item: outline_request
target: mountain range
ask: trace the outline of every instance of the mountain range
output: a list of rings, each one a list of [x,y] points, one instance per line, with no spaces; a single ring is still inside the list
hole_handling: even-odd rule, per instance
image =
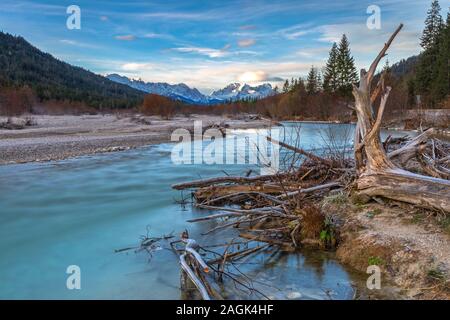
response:
[[[126,85],[135,89],[148,93],[156,94],[168,97],[172,99],[192,104],[201,104],[205,105],[216,104],[225,102],[252,99],[260,99],[275,94],[275,92],[270,84],[268,83],[256,86],[251,86],[247,84],[233,83],[220,90],[215,91],[208,95],[203,94],[195,88],[191,88],[184,83],[176,84],[171,84],[160,82],[145,82],[141,80],[134,80],[127,77],[116,74],[111,74],[106,76],[109,80]]]

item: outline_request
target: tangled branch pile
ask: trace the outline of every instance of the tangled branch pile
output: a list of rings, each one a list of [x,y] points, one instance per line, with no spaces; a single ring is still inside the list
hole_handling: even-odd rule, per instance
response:
[[[383,143],[379,137],[384,110],[391,88],[385,87],[383,74],[375,89],[371,91],[371,82],[378,64],[403,25],[400,25],[385,45],[367,72],[363,68],[359,87],[354,86],[355,110],[358,118],[354,141],[354,159],[332,156],[319,156],[292,145],[268,138],[270,142],[278,144],[291,152],[291,164],[284,171],[273,175],[257,176],[229,176],[195,181],[173,185],[176,190],[194,189],[195,206],[202,209],[216,211],[216,213],[190,220],[189,222],[201,222],[213,220],[222,221],[205,233],[207,234],[233,227],[237,229],[241,238],[290,251],[302,246],[311,245],[323,248],[334,248],[339,242],[339,221],[321,210],[325,195],[341,193],[347,195],[355,193],[365,200],[385,198],[389,201],[399,201],[446,214],[450,213],[450,143],[438,139],[434,129],[429,129],[412,139],[407,137],[399,138],[388,137]],[[376,116],[373,105],[376,101],[380,101]],[[222,262],[226,261],[227,252],[223,255]],[[258,246],[251,253],[259,250],[262,246]]]
[[[283,160],[282,170],[272,175],[251,176],[252,170],[244,176],[224,176],[176,184],[171,187],[177,190],[193,190],[194,207],[215,212],[187,221],[193,223],[216,221],[216,225],[203,234],[209,234],[233,227],[239,232],[239,239],[220,245],[201,246],[194,240],[189,238],[187,231],[183,232],[181,239],[170,243],[172,250],[178,257],[183,271],[182,284],[186,290],[192,284],[195,292],[203,299],[222,299],[224,292],[228,295],[230,291],[224,289],[224,278],[230,280],[236,290],[268,298],[253,286],[254,282],[239,270],[235,262],[269,248],[286,251],[292,251],[305,246],[327,249],[335,248],[339,243],[340,218],[324,210],[328,201],[356,194],[361,201],[394,202],[405,202],[412,205],[446,214],[450,213],[450,143],[439,139],[434,129],[429,129],[414,137],[388,138],[382,143],[380,136],[381,123],[390,88],[385,86],[383,75],[375,89],[371,91],[371,82],[379,62],[402,27],[401,24],[391,37],[372,64],[368,72],[362,69],[359,87],[354,86],[355,108],[358,119],[356,127],[353,148],[354,157],[349,157],[348,150],[331,150],[320,155],[300,148],[297,140],[294,145],[267,137],[268,141],[288,150]],[[124,249],[146,250],[151,253],[159,241],[171,239],[173,235],[154,238],[147,236],[142,239],[141,247]],[[380,101],[376,116],[373,107],[374,101]],[[225,248],[222,252],[214,251],[210,247]],[[185,204],[185,198],[180,204]]]
[[[207,234],[231,227],[237,228],[241,231],[240,237],[251,240],[279,246],[286,250],[293,250],[303,244],[316,245],[323,247],[335,246],[336,242],[334,227],[327,216],[321,211],[320,204],[324,196],[331,191],[335,192],[349,188],[353,177],[350,160],[342,162],[320,157],[309,153],[305,150],[272,140],[272,141],[292,149],[293,155],[308,155],[299,167],[291,167],[287,171],[271,175],[248,177],[234,177],[230,176],[194,181],[171,186],[178,190],[194,188],[195,206],[202,209],[219,211],[217,213],[190,220],[188,222],[201,222],[213,220],[219,220],[224,221],[204,234]]]

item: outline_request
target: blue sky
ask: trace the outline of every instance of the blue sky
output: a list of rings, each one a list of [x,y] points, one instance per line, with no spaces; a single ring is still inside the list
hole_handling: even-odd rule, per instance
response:
[[[405,27],[392,47],[388,59],[393,62],[420,52],[419,39],[430,0],[383,0],[379,1],[351,0],[316,1],[288,0],[239,0],[218,1],[212,0],[146,1],[134,0],[126,1],[106,0],[60,1],[44,0],[36,1],[0,0],[0,30],[22,36],[34,45],[64,61],[83,67],[100,74],[117,73],[147,81],[177,83],[183,82],[206,93],[232,82],[246,82],[252,84],[267,82],[275,84],[281,79],[305,75],[311,66],[323,67],[333,40],[337,42],[344,32],[348,35],[358,68],[367,66],[394,29],[402,21]],[[66,10],[69,5],[78,5],[81,10],[81,30],[69,30],[66,26],[67,15]],[[366,12],[368,5],[378,5],[381,10],[381,30],[369,30],[365,22],[369,16]],[[444,16],[450,1],[440,0]]]

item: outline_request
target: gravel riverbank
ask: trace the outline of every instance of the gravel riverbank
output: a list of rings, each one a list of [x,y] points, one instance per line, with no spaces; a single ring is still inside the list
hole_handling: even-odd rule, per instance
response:
[[[40,161],[60,160],[73,157],[104,152],[111,152],[125,150],[142,146],[170,141],[171,133],[177,128],[192,129],[195,121],[202,121],[203,128],[214,125],[226,126],[233,129],[258,128],[271,125],[269,120],[231,119],[218,116],[194,115],[187,117],[176,117],[170,120],[163,120],[158,117],[104,115],[68,116],[33,116],[34,125],[20,130],[12,130],[0,129],[0,164],[20,163]],[[0,119],[1,123],[7,119]]]

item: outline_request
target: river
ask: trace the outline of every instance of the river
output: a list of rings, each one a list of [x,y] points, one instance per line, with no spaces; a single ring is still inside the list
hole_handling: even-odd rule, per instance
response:
[[[187,228],[192,236],[202,243],[221,243],[233,235],[231,230],[201,238],[200,234],[212,227],[211,223],[190,224],[185,221],[204,213],[189,207],[183,208],[173,200],[180,199],[180,192],[171,189],[170,184],[224,174],[222,170],[234,174],[242,174],[248,169],[248,165],[174,165],[170,158],[172,144],[161,144],[122,152],[101,154],[54,162],[21,164],[0,166],[0,299],[180,299],[180,268],[172,252],[163,249],[155,252],[151,259],[147,253],[124,252],[115,254],[115,249],[133,246],[139,243],[139,236],[147,234],[147,225],[150,235],[157,236],[172,232],[176,235]],[[353,295],[352,284],[361,285],[365,279],[363,275],[348,269],[334,260],[332,253],[304,251],[296,254],[262,254],[241,267],[248,275],[268,285],[258,287],[273,298],[328,299],[351,299]],[[303,123],[301,131],[301,146],[307,148],[323,146],[321,130],[330,126],[338,126],[339,130],[353,130],[353,125],[318,124]],[[70,265],[78,265],[81,270],[81,290],[69,290],[66,286],[66,268]],[[291,123],[287,126],[299,126]],[[399,136],[405,133],[395,132]]]

